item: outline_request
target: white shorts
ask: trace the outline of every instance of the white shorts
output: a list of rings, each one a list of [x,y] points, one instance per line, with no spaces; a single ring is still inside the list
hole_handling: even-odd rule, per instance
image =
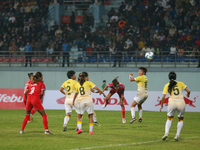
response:
[[[185,107],[186,105],[184,100],[180,101],[170,100],[168,103],[167,116],[174,116],[175,112],[177,112],[177,116],[180,117],[184,117],[185,109]]]
[[[65,100],[65,109],[66,115],[71,114],[72,110],[72,108],[70,107],[73,101],[72,99],[67,99],[69,100]]]
[[[94,103],[92,102],[88,102],[90,103],[76,103],[74,104],[74,108],[77,113],[78,114],[79,114],[83,115],[85,110],[86,110],[88,114],[93,114],[94,112]]]
[[[137,93],[136,97],[134,97],[133,101],[134,99],[137,103],[138,104],[142,104],[145,100],[146,102],[146,100],[148,97],[148,93],[147,92],[145,93]]]

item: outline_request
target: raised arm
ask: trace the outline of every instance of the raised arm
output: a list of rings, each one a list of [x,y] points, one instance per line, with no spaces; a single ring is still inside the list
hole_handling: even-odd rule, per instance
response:
[[[131,76],[133,76],[132,72],[130,75],[129,73],[129,80],[132,82],[136,80]]]
[[[96,85],[94,88],[95,89],[99,92],[100,96],[102,93],[106,98],[106,95],[102,92],[105,90],[101,91]],[[104,90],[106,88],[105,86]]]

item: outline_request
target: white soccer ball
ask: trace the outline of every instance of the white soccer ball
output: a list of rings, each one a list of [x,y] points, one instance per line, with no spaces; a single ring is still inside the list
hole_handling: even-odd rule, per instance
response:
[[[154,53],[152,52],[148,52],[145,54],[145,58],[149,60],[152,60],[154,56]]]

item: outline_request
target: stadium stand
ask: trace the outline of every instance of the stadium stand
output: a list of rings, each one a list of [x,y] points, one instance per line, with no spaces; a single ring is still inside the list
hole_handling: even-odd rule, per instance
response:
[[[63,50],[69,51],[70,66],[78,63],[103,64],[110,64],[106,67],[111,67],[111,63],[117,60],[122,62],[121,66],[132,67],[128,64],[133,64],[142,63],[158,65],[165,63],[173,66],[184,64],[188,67],[200,66],[200,55],[199,51],[200,41],[200,0],[181,0],[128,0],[100,0],[59,0],[55,1],[41,0],[12,0],[8,1],[4,0],[0,2],[0,65],[8,63],[10,67],[14,63],[23,66],[28,66],[29,60],[34,63],[42,64],[48,64],[48,66],[61,66],[63,59]],[[63,5],[66,13],[73,10],[70,15],[71,23],[54,22],[53,25],[46,23],[52,13],[48,6]],[[99,20],[95,19],[95,14],[91,13],[90,5],[97,5],[104,6],[104,11]],[[148,61],[143,57],[146,51],[153,51],[155,56],[152,61]],[[83,15],[83,23],[75,24],[75,14]],[[63,42],[66,38],[67,43]]]

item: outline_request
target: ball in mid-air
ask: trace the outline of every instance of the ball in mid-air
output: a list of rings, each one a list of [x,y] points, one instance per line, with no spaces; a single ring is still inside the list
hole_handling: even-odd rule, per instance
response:
[[[153,59],[154,55],[154,53],[152,52],[146,52],[145,57],[146,59],[151,60]]]

